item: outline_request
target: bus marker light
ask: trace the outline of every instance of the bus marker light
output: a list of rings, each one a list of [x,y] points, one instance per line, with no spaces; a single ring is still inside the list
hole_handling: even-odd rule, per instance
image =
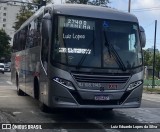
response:
[[[72,83],[71,82],[61,78],[56,77],[56,78],[53,79],[54,81],[67,88],[71,90],[75,90],[75,89]]]
[[[137,87],[142,84],[142,81],[140,80],[132,83],[128,86],[127,91],[131,90]]]

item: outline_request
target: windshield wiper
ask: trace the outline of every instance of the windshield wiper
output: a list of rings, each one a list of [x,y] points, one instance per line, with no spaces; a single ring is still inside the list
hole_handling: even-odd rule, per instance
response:
[[[126,71],[126,68],[123,62],[118,54],[114,48],[112,44],[110,44],[107,38],[107,35],[105,31],[104,31],[105,45],[108,49],[108,51],[111,58],[111,50],[120,68],[124,71]]]
[[[89,53],[89,49],[93,43],[94,42],[94,38],[87,48],[79,62],[77,66],[76,67],[78,70],[80,68],[84,61],[86,57]]]
[[[92,44],[93,44],[93,50],[95,50],[95,42],[94,31],[94,27],[93,30],[93,39],[87,48],[85,52],[79,62],[77,66],[76,67],[78,70],[80,68],[84,61],[86,57],[89,53],[89,51],[88,51]],[[93,51],[93,54],[95,54],[95,51]]]

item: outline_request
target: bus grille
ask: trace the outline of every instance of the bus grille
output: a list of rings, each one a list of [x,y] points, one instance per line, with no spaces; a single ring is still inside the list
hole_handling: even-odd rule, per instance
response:
[[[126,83],[128,80],[130,76],[111,76],[97,75],[93,75],[79,74],[72,74],[76,81],[79,82],[85,82],[96,83],[94,82],[99,83]]]

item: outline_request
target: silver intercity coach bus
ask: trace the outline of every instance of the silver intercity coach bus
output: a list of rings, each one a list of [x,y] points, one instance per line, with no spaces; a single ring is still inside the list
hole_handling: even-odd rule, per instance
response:
[[[46,111],[48,107],[53,108],[107,108],[105,109],[139,107],[141,102],[143,83],[143,60],[142,49],[145,45],[145,34],[143,28],[139,26],[137,18],[133,15],[108,8],[95,6],[70,4],[62,5],[55,5],[51,4],[41,8],[23,24],[14,36],[12,60],[12,81],[16,84],[18,95],[22,95],[27,94],[39,100],[42,110]]]

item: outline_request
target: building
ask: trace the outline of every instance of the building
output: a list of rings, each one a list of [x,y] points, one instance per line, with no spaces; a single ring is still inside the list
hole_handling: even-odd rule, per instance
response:
[[[20,0],[0,0],[0,29],[4,29],[8,35],[12,38],[13,38],[14,32],[15,34],[15,29],[13,28],[14,24],[16,21],[17,12],[18,14],[21,7],[22,4],[24,4],[19,2],[26,2],[28,1]],[[10,44],[12,45],[13,39],[11,40]]]

